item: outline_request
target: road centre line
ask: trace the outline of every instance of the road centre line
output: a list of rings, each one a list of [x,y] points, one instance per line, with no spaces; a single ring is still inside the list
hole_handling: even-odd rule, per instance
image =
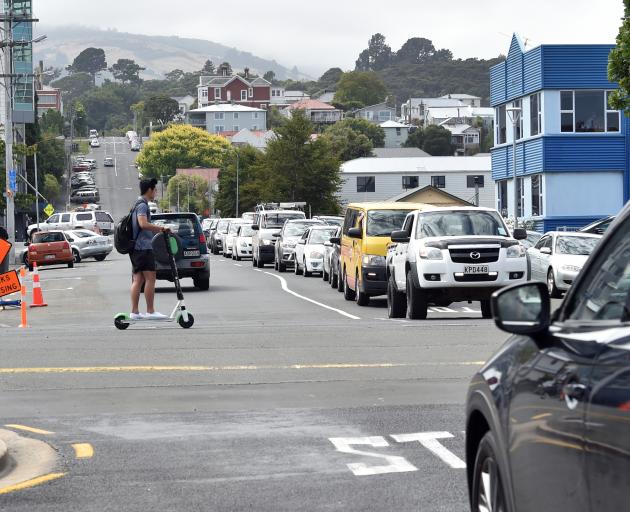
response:
[[[93,447],[88,443],[77,443],[72,445],[75,451],[75,455],[77,459],[88,458],[93,457],[94,453]]]
[[[40,429],[23,425],[15,424],[6,424],[5,427],[11,429],[24,431],[37,434],[44,435],[52,435],[55,433],[53,432],[42,429]]]
[[[324,363],[281,365],[241,365],[219,366],[123,366],[65,367],[43,367],[21,368],[0,368],[0,375],[35,374],[93,373],[121,373],[180,372],[210,372],[233,371],[282,370],[338,369],[385,369],[406,367],[411,368],[417,367],[464,366],[482,366],[484,361],[465,361],[461,362],[432,362],[410,363]],[[26,430],[30,428],[19,425],[4,425],[8,427]],[[39,434],[48,432],[36,429]]]
[[[2,488],[0,488],[0,495],[7,494],[12,492],[29,488],[63,477],[66,473],[50,473],[45,475],[13,485]]]
[[[268,272],[264,272],[264,273],[280,280],[283,291],[284,291],[296,297],[306,301],[314,304],[325,309],[335,312],[341,315],[354,320],[360,320],[361,318],[357,316],[348,313],[344,311],[327,305],[304,296],[297,293],[289,289],[287,283],[286,279],[282,277],[272,273]]]

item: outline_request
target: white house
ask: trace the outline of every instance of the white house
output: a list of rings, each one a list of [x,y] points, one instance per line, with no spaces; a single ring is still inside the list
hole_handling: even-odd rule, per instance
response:
[[[233,146],[242,146],[249,145],[262,151],[266,150],[268,142],[276,137],[276,136],[273,130],[262,130],[254,131],[244,128],[230,138]]]
[[[489,155],[471,157],[437,156],[410,158],[361,158],[349,161],[341,165],[340,171],[343,183],[339,196],[342,204],[364,201],[383,201],[398,195],[405,191],[431,185],[468,202],[475,202],[475,181],[477,181],[479,192],[479,206],[496,207],[495,190],[491,175],[491,159]]]
[[[384,146],[387,148],[399,148],[405,143],[408,137],[410,126],[391,120],[382,123],[379,125],[385,133],[385,142]]]
[[[186,114],[194,103],[196,98],[190,95],[183,96],[175,96],[170,98],[178,102],[179,108],[181,114]]]
[[[462,94],[456,93],[454,94],[448,94],[441,97],[442,98],[453,99],[461,101],[463,104],[468,105],[472,107],[481,107],[481,97],[474,96],[469,94]]]
[[[225,103],[220,104],[212,104],[201,108],[190,110],[187,114],[186,118],[188,123],[194,126],[206,129],[209,133],[232,135],[244,128],[254,131],[262,130],[266,130],[266,110],[237,104]]]

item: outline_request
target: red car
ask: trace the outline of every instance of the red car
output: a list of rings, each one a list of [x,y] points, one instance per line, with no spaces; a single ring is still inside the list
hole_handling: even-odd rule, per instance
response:
[[[69,269],[74,267],[74,256],[70,244],[66,238],[63,231],[48,231],[35,233],[32,238],[32,242],[28,246],[27,261],[30,272],[33,270],[33,264],[37,263],[38,266],[59,264],[67,264]]]

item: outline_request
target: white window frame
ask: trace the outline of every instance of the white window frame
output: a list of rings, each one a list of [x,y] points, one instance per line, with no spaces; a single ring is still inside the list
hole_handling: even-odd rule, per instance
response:
[[[216,134],[220,133],[225,132],[225,126],[223,125],[215,125],[214,128],[214,133]]]
[[[233,119],[235,120],[239,119],[239,114],[238,112],[234,112],[233,115]]]
[[[214,90],[214,99],[221,99],[221,88],[219,87],[215,87]]]
[[[520,202],[516,204],[518,210],[516,213],[517,217],[521,218],[525,216],[525,181],[524,177],[516,177],[520,194]],[[515,192],[516,195],[516,189]]]
[[[233,125],[233,131],[237,132],[241,130],[240,129],[239,125]]]
[[[605,98],[605,133],[620,133],[621,129],[621,121],[620,116],[621,112],[619,110],[609,109],[608,96],[611,93],[615,91],[611,90],[604,90]],[[616,113],[618,117],[618,121],[617,125],[619,130],[613,131],[608,131],[608,115]]]
[[[561,90],[560,93],[560,133],[575,133],[575,90]],[[572,128],[571,132],[562,130],[562,114],[572,114]],[[572,109],[570,110],[565,109],[564,111],[562,108],[562,93],[567,93],[567,92],[571,93],[572,97]]]
[[[202,88],[201,91],[201,97],[203,98],[207,98],[208,96],[208,88]]]
[[[224,120],[225,118],[224,112],[215,112],[214,115],[214,120]]]
[[[250,87],[248,90],[248,94],[249,98],[253,98],[253,88]]]
[[[561,96],[563,92],[568,92],[572,93],[572,100],[573,110],[560,110],[560,133],[585,133],[604,134],[608,133],[613,134],[619,134],[621,129],[620,111],[608,108],[608,94],[613,91],[609,89],[585,89],[579,91],[601,91],[604,96],[604,132],[576,132],[576,118],[575,111],[576,109],[575,90],[561,90],[560,92]],[[618,122],[619,130],[615,131],[608,131],[608,114],[614,114],[615,112],[618,116]],[[572,131],[562,131],[562,114],[572,114]],[[561,104],[561,97],[560,99],[560,106]]]
[[[536,216],[539,217],[544,216],[543,191],[543,174],[536,174],[531,176],[531,181],[530,179],[531,187],[531,197],[532,201],[531,206],[532,216]],[[534,186],[534,181],[535,177],[538,181],[538,185],[539,191],[538,190],[539,212],[536,214],[534,214],[533,209],[534,189],[533,184]]]
[[[240,101],[246,101],[247,99],[247,90],[243,89],[240,92]]]
[[[524,135],[523,131],[524,123],[523,101],[521,97],[520,99],[515,99],[512,103],[512,108],[520,108],[520,113],[518,121],[518,136],[516,139],[517,141],[523,139]],[[507,122],[506,124],[506,140],[507,138]],[[512,136],[514,136],[514,130],[512,127]],[[513,112],[512,115],[516,115],[516,112]]]

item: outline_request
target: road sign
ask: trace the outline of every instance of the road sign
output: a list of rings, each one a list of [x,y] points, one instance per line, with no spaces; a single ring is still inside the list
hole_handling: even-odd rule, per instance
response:
[[[0,239],[0,263],[2,263],[5,257],[9,254],[12,244],[9,242],[2,239]]]
[[[20,291],[21,287],[20,281],[17,273],[15,270],[0,274],[0,297],[15,293]]]
[[[16,170],[14,169],[10,169],[9,172],[9,188],[14,194],[17,190],[17,183]]]
[[[47,205],[43,210],[44,213],[49,217],[55,212],[54,208],[51,204],[47,204]]]

